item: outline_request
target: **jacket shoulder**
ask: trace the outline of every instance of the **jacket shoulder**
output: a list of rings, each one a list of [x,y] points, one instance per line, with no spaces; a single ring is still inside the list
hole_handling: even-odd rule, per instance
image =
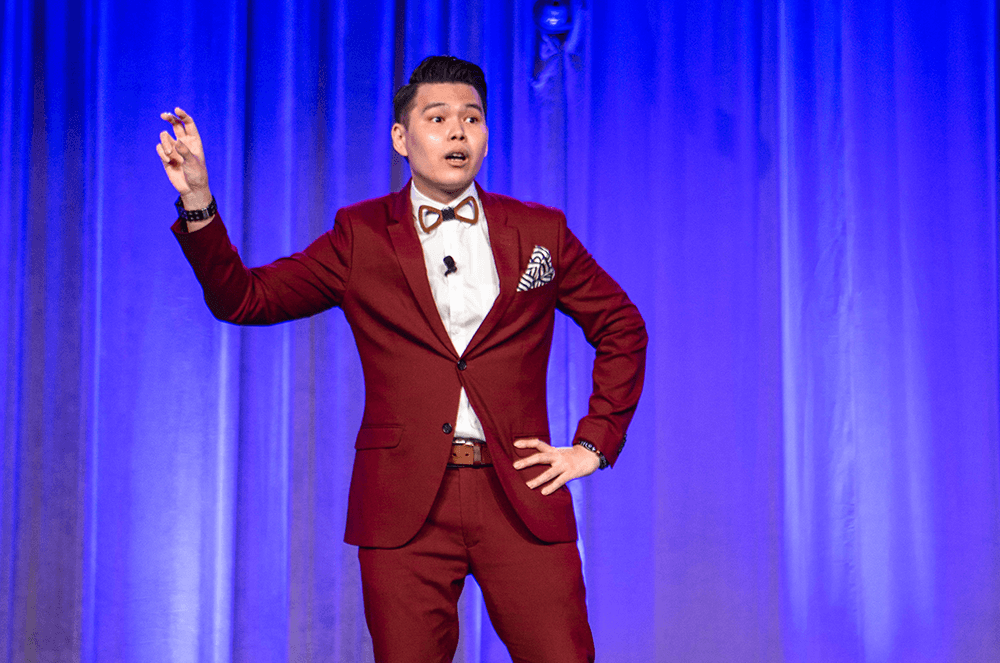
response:
[[[401,191],[382,196],[357,202],[343,207],[337,213],[338,219],[349,219],[353,223],[359,223],[372,222],[384,224],[388,219],[392,218],[394,212],[401,203]]]
[[[508,217],[516,222],[524,222],[534,224],[549,224],[566,225],[566,218],[564,212],[557,208],[547,206],[536,202],[524,201],[503,194],[487,193],[485,195],[493,198],[494,202],[502,206]]]

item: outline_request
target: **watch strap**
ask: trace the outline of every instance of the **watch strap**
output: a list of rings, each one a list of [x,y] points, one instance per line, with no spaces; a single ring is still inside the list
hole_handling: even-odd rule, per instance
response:
[[[217,205],[214,195],[208,207],[196,210],[188,210],[184,208],[181,198],[179,196],[175,203],[175,207],[179,218],[186,222],[197,221],[201,221],[209,219],[217,213]]]

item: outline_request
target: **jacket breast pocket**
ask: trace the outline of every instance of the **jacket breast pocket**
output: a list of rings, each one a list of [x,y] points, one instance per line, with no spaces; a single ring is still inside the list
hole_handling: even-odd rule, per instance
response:
[[[518,290],[515,295],[515,296],[524,300],[531,298],[542,297],[550,297],[555,294],[556,284],[554,280],[547,283],[541,284],[526,290]]]
[[[555,310],[556,298],[556,287],[554,283],[549,283],[542,286],[525,291],[516,292],[511,305],[507,310],[508,315],[512,315],[516,320],[531,321],[536,320],[538,316],[551,314]]]
[[[360,429],[356,439],[355,449],[359,450],[366,449],[371,449],[392,448],[398,446],[403,430],[403,426],[395,425],[386,425],[384,426],[365,426]]]

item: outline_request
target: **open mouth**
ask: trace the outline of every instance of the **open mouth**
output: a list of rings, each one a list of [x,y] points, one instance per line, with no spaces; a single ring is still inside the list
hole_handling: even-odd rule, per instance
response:
[[[466,154],[461,152],[453,152],[446,155],[445,158],[448,161],[453,164],[462,165],[466,162],[468,158]]]

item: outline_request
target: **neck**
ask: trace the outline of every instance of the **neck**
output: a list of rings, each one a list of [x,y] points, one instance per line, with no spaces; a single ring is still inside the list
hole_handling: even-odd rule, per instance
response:
[[[419,194],[435,202],[445,205],[453,201],[470,187],[471,182],[454,191],[437,189],[420,184],[413,178],[411,185]]]

